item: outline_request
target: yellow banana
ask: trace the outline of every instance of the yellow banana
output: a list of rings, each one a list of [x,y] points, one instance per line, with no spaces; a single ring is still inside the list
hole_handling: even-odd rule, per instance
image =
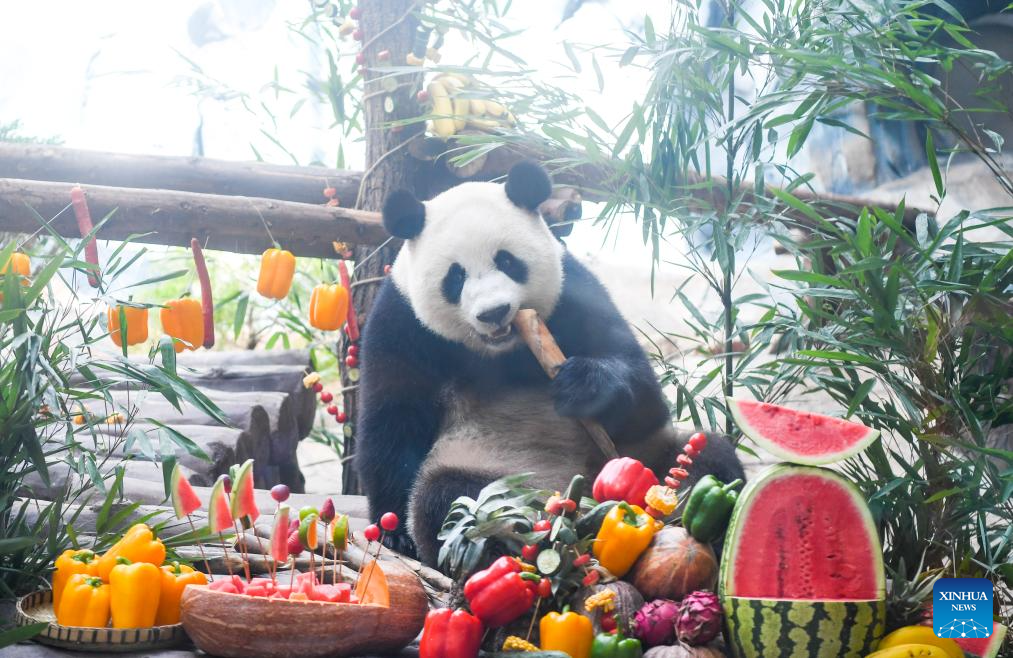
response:
[[[493,100],[485,100],[484,103],[487,114],[497,117],[503,116],[507,111],[503,105]]]
[[[463,130],[466,126],[468,118],[470,104],[468,99],[458,98],[453,98],[453,108],[455,133]]]
[[[478,99],[470,99],[470,111],[471,115],[476,116],[482,116],[487,113],[485,101]]]
[[[435,80],[444,86],[448,91],[448,93],[454,93],[458,92],[465,87],[464,83],[458,78],[449,76],[445,74],[437,77]]]
[[[964,654],[961,648],[954,640],[946,638],[938,638],[931,627],[925,626],[907,626],[894,631],[885,636],[878,646],[879,651],[889,649],[903,645],[917,644],[934,646],[944,651],[947,658],[964,658]]]
[[[467,123],[472,126],[481,130],[493,130],[501,127],[501,123],[494,120],[475,117],[469,117]]]
[[[433,105],[433,132],[438,136],[445,139],[454,135],[456,131],[456,123],[452,116],[454,112],[453,104],[444,85],[437,81],[433,81],[426,87]]]
[[[939,647],[927,644],[903,644],[874,652],[873,654],[869,654],[866,658],[948,658],[947,652]]]

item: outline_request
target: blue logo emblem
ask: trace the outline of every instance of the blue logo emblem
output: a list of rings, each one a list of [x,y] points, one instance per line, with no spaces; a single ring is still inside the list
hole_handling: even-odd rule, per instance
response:
[[[988,638],[992,634],[993,624],[993,584],[986,578],[941,578],[934,583],[933,622],[935,635],[940,638]]]

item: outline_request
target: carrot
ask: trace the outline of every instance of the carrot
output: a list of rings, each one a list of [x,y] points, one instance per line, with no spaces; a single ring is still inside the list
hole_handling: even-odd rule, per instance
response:
[[[85,239],[93,229],[93,224],[83,189],[79,186],[74,186],[71,190],[70,195],[81,238]],[[89,270],[87,274],[89,284],[96,289],[99,285],[98,255],[97,242],[93,236],[85,246],[85,262],[95,266],[94,270]]]
[[[210,278],[205,259],[199,242],[196,238],[192,238],[191,245],[195,265],[201,290],[202,313],[204,325],[204,337],[203,346],[209,349],[213,347],[215,342],[214,308]]]
[[[351,290],[350,279],[345,260],[340,260],[338,264],[340,279],[343,287],[348,290],[350,295],[346,323],[346,334],[349,342],[354,343],[358,341],[360,333],[354,304],[351,299]]]

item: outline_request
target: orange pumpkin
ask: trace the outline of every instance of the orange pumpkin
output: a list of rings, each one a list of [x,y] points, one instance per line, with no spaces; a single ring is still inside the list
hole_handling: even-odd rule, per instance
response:
[[[332,331],[340,329],[345,322],[348,314],[349,295],[347,290],[339,284],[318,284],[312,291],[309,310],[309,320],[312,327],[326,331]]]
[[[266,298],[277,299],[282,299],[286,297],[290,289],[295,271],[296,260],[294,255],[288,251],[275,248],[269,248],[262,255],[257,287],[258,293]]]
[[[195,350],[204,343],[204,322],[201,301],[194,298],[181,298],[166,302],[160,313],[161,324],[165,333],[174,338],[174,348],[177,353],[181,353],[184,349]]]
[[[122,347],[123,342],[120,323],[121,309],[126,321],[126,327],[127,346],[143,343],[148,339],[148,309],[129,306],[108,307],[107,314],[110,337],[116,345]]]

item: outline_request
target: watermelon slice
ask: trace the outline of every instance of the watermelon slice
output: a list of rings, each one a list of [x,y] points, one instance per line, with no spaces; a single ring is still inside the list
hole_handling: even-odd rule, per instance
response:
[[[252,523],[260,516],[255,499],[253,467],[254,459],[248,459],[237,471],[233,481],[233,488],[231,498],[231,514],[233,519],[239,519],[243,517],[248,517]]]
[[[275,521],[271,537],[271,555],[277,564],[283,564],[287,562],[288,558],[289,514],[291,508],[287,505],[280,505],[274,516]]]
[[[209,528],[212,533],[219,533],[227,529],[233,528],[233,520],[227,495],[225,491],[225,475],[218,478],[213,487],[210,496],[208,506],[208,524]]]
[[[1007,632],[1007,627],[997,622],[993,622],[993,629],[990,638],[953,638],[955,642],[959,645],[964,652],[967,658],[997,658]]]
[[[187,479],[183,474],[179,464],[176,463],[170,476],[171,497],[177,519],[182,519],[201,507],[201,502]]]
[[[879,437],[879,432],[857,423],[809,412],[798,411],[762,402],[727,398],[728,408],[740,430],[763,448],[780,459],[796,464],[821,465],[837,462],[857,454]]]
[[[773,599],[830,600],[882,600],[885,595],[885,579],[880,541],[870,512],[860,492],[840,475],[825,469],[781,464],[773,466],[747,485],[740,496],[727,532],[720,582],[723,593],[729,596]]]

